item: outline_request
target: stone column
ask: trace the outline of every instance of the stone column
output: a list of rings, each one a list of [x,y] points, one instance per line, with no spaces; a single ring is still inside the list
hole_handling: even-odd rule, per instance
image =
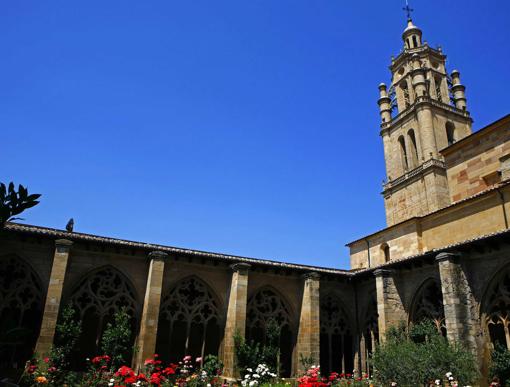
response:
[[[406,316],[400,296],[397,290],[393,276],[394,272],[392,270],[382,269],[378,269],[373,272],[376,278],[376,290],[377,300],[378,320],[379,336],[381,341],[384,341],[386,333],[389,327],[399,325],[400,321],[406,321]]]
[[[251,266],[246,263],[237,263],[230,266],[233,270],[228,305],[222,352],[222,360],[224,364],[224,376],[230,378],[234,378],[238,376],[235,367],[235,350],[234,335],[237,333],[243,337],[245,336],[248,281],[248,273]]]
[[[52,346],[58,317],[66,271],[70,252],[73,242],[65,239],[60,239],[55,241],[55,249],[53,262],[46,298],[40,332],[37,342],[35,351],[38,356],[45,356],[49,354]]]
[[[312,272],[304,275],[304,285],[297,341],[296,350],[296,356],[295,360],[296,364],[293,368],[296,370],[298,375],[302,374],[307,370],[304,370],[300,360],[302,355],[305,358],[312,358],[315,364],[320,361],[320,276],[316,273]]]
[[[160,304],[162,291],[165,261],[168,256],[165,252],[154,251],[149,254],[150,262],[143,308],[137,344],[138,349],[136,354],[134,367],[138,370],[144,366],[144,361],[155,353]]]
[[[475,324],[471,315],[470,308],[472,305],[471,294],[471,290],[464,272],[459,262],[460,254],[448,253],[439,253],[436,258],[439,268],[444,309],[447,334],[447,338],[452,342],[462,343],[470,349],[474,351],[476,349],[475,336]]]

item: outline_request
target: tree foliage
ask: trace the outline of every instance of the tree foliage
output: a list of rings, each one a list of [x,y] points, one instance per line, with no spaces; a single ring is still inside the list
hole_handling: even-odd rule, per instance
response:
[[[424,385],[438,379],[443,380],[447,372],[451,372],[460,385],[468,385],[474,383],[478,377],[478,373],[474,355],[462,346],[449,343],[437,330],[434,324],[428,320],[412,326],[408,331],[402,323],[399,327],[393,327],[389,329],[384,343],[377,346],[373,356],[374,375],[377,380],[384,385],[388,385],[392,382],[396,382],[398,386],[413,386]]]
[[[128,356],[131,352],[131,341],[132,337],[131,322],[131,317],[127,312],[125,308],[122,308],[115,316],[114,323],[108,323],[101,340],[101,349],[104,354],[108,354],[111,358],[111,366],[113,370],[118,369],[122,364],[126,364]]]
[[[490,376],[494,376],[498,378],[503,386],[510,386],[510,351],[503,345],[497,342],[493,351],[492,351],[490,372]]]
[[[239,372],[243,375],[245,374],[248,368],[256,369],[259,364],[266,364],[270,369],[278,374],[279,372],[280,340],[281,330],[277,322],[273,320],[269,320],[266,326],[265,333],[265,342],[263,346],[261,344],[252,340],[248,343],[237,331],[234,337],[236,360],[236,366]]]
[[[16,191],[14,183],[10,182],[7,187],[4,183],[0,183],[0,230],[9,221],[20,219],[20,218],[15,217],[27,209],[39,204],[38,198],[42,195],[38,194],[29,194],[27,188],[21,185],[18,186],[18,190]]]

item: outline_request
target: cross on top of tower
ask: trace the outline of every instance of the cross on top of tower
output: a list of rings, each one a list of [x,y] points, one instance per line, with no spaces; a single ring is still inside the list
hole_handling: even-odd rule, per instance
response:
[[[410,21],[411,19],[411,12],[415,11],[409,5],[408,0],[406,0],[406,6],[402,8],[406,13],[407,15],[407,20]]]

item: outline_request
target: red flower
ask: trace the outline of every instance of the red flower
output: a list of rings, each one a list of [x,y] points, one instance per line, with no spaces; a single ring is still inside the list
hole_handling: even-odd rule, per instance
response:
[[[42,360],[46,363],[49,363],[49,359],[50,358],[46,357]]]
[[[126,366],[121,366],[123,367],[120,367],[116,374],[118,376],[126,377],[127,376],[134,376],[134,372],[131,368]]]
[[[132,375],[134,376],[130,376],[123,381],[127,384],[132,384],[136,383],[137,379],[136,376]]]
[[[170,367],[165,368],[162,372],[164,375],[171,375],[175,374],[175,368],[174,368],[170,366]]]
[[[160,385],[162,381],[161,374],[159,373],[153,373],[150,378],[150,383],[155,384],[158,386]]]
[[[148,380],[146,376],[144,375],[146,374],[141,373],[139,375],[138,373],[137,380],[138,381],[143,381],[148,382]]]

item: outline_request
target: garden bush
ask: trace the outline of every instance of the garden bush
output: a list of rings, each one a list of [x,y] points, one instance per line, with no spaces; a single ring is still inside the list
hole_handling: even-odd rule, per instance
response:
[[[503,345],[497,342],[493,351],[492,350],[490,373],[491,376],[496,378],[500,380],[501,385],[506,387],[510,385],[510,351]]]
[[[412,326],[408,331],[403,325],[389,329],[384,343],[377,346],[372,357],[375,380],[384,385],[389,385],[393,382],[402,387],[412,386],[429,385],[437,380],[443,380],[446,374],[452,375],[460,385],[468,385],[477,381],[478,373],[474,355],[468,350],[459,345],[450,343],[441,334],[430,320]]]

